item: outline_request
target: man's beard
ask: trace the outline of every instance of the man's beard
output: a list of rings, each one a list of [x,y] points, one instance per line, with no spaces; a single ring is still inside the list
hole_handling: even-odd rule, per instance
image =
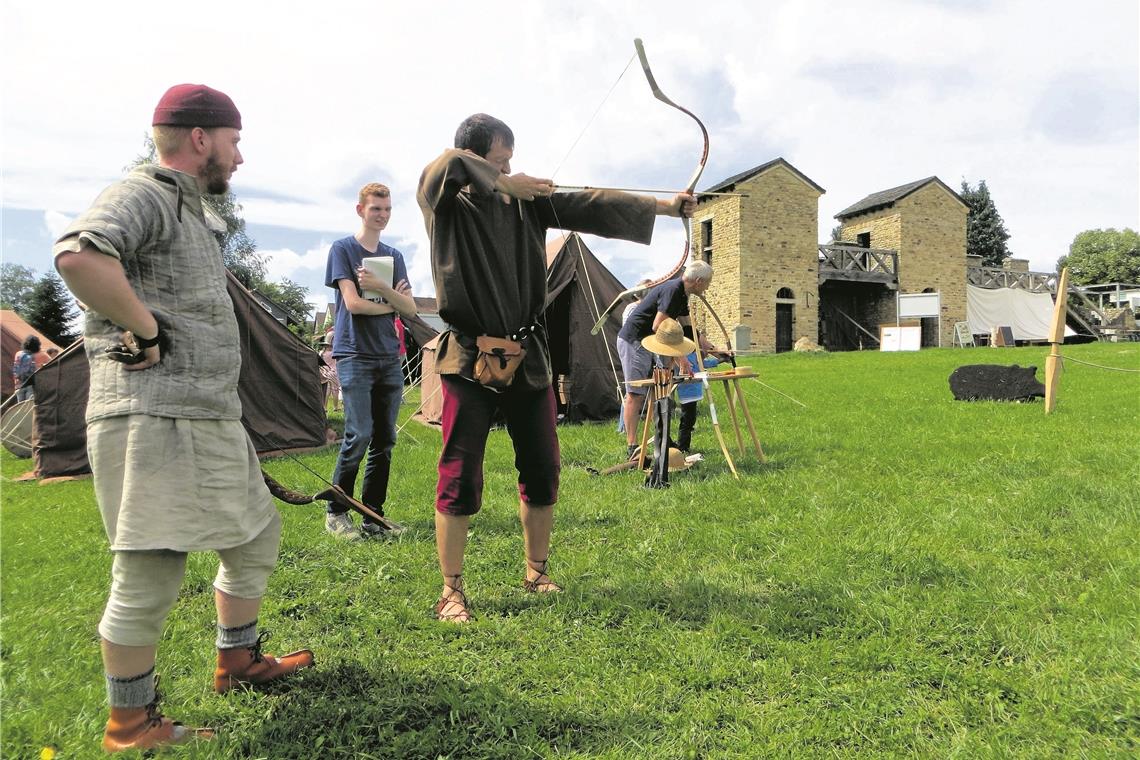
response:
[[[221,166],[214,156],[208,156],[205,167],[200,171],[200,177],[205,180],[207,194],[218,195],[225,194],[229,188],[226,172]]]

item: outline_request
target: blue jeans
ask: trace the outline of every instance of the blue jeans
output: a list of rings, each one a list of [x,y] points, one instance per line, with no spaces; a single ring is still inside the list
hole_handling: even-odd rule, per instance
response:
[[[349,356],[337,358],[337,371],[341,385],[345,418],[345,433],[332,480],[351,497],[361,461],[367,456],[361,492],[361,501],[382,515],[386,497],[393,449],[396,441],[396,424],[402,399],[403,375],[399,357],[383,358]],[[334,514],[348,511],[329,502],[328,512]]]

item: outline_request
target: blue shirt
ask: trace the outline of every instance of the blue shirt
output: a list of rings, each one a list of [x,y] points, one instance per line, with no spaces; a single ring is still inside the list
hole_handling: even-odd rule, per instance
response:
[[[666,282],[649,290],[626,320],[618,334],[623,339],[633,344],[653,333],[653,323],[658,312],[664,313],[670,318],[675,319],[689,315],[688,300],[682,279],[678,278]]]
[[[375,252],[366,251],[353,236],[348,236],[333,243],[328,256],[325,279],[325,285],[335,290],[335,317],[332,353],[334,358],[358,355],[385,358],[398,358],[400,343],[394,324],[396,313],[377,315],[355,315],[349,312],[338,284],[339,279],[351,280],[360,293],[356,271],[362,264],[363,257],[391,256],[393,260],[393,285],[408,278],[406,266],[402,255],[397,249],[380,242]]]
[[[703,397],[703,384],[699,383],[686,383],[684,384],[678,384],[676,393],[678,401],[683,404],[698,401]],[[689,353],[686,358],[690,366],[690,371],[694,373],[699,371],[696,351]],[[716,368],[719,364],[719,360],[714,357],[706,356],[704,359],[704,367],[706,370]]]

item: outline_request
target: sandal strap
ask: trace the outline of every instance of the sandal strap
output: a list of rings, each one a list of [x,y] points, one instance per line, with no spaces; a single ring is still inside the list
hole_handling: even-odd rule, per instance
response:
[[[551,580],[547,571],[549,559],[549,557],[541,560],[526,559],[528,568],[537,572],[537,576],[533,579],[524,579],[523,588],[528,592],[537,593],[540,587],[547,586],[551,587],[556,590],[561,591],[561,587]]]
[[[445,576],[444,592],[438,601],[435,610],[437,618],[444,620],[450,620],[466,616],[467,621],[471,619],[471,614],[469,610],[469,603],[462,586],[462,574]],[[462,611],[441,617],[443,612],[450,605],[456,605],[461,607]],[[455,583],[446,582],[450,579],[455,579]]]

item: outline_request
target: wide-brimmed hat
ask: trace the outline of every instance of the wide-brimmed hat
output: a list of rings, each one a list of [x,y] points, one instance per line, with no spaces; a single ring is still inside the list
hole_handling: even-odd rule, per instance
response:
[[[684,337],[683,329],[679,322],[670,318],[666,318],[658,326],[655,334],[643,338],[641,342],[644,347],[656,354],[674,357],[685,356],[696,350],[696,343]]]
[[[688,469],[692,464],[683,452],[676,448],[669,447],[668,452],[668,464],[670,472],[675,471]]]

